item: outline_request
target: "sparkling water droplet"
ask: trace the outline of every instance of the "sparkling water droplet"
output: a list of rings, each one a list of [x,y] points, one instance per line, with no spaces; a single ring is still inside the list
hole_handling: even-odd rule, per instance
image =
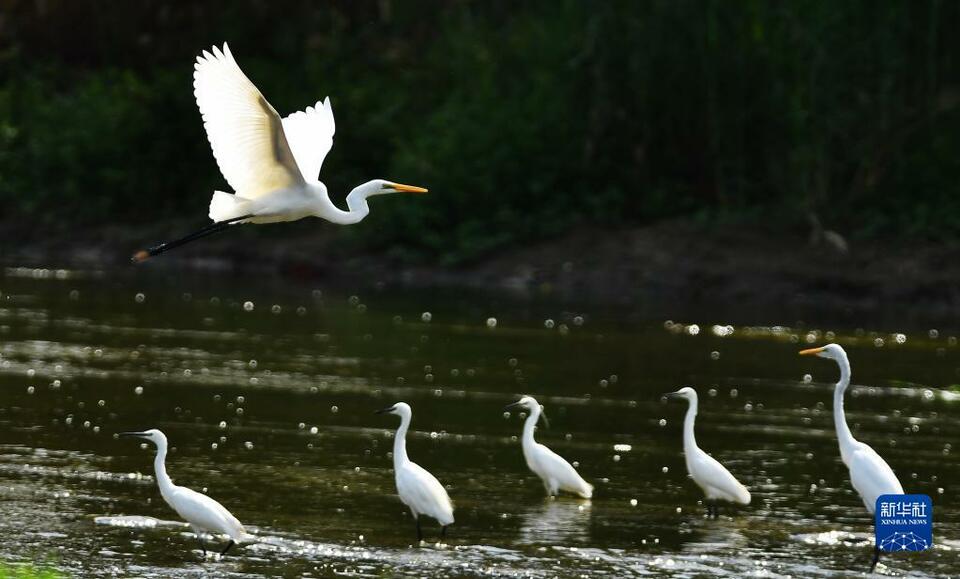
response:
[[[251,301],[245,301],[243,305],[243,310],[249,312],[254,310],[254,303]]]

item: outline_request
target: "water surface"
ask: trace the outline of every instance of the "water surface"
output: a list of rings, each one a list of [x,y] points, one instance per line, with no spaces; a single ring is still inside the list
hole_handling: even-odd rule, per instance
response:
[[[830,407],[837,366],[828,360],[797,357],[797,350],[832,339],[843,344],[852,358],[854,382],[846,409],[854,434],[885,456],[909,492],[930,494],[935,503],[935,550],[929,553],[885,558],[884,574],[922,576],[955,574],[960,535],[957,493],[960,400],[949,388],[960,381],[958,327],[854,327],[847,318],[814,315],[818,325],[744,311],[726,320],[688,311],[615,310],[544,303],[513,303],[498,296],[332,289],[310,283],[164,271],[108,272],[10,268],[0,277],[0,511],[0,560],[47,562],[69,575],[162,577],[373,576],[824,576],[865,571],[871,555],[871,522],[839,459]],[[176,482],[209,493],[233,511],[262,539],[221,559],[203,559],[193,536],[160,497],[152,476],[152,449],[113,433],[153,427],[164,429],[172,445],[167,467]],[[408,453],[446,485],[457,507],[446,545],[413,546],[414,522],[395,496],[389,451],[397,418],[372,412],[402,399],[414,407]],[[708,521],[697,487],[686,477],[681,450],[682,403],[664,401],[659,394],[688,385],[701,393],[698,441],[753,491],[753,504]],[[571,461],[596,488],[594,500],[545,500],[540,482],[525,469],[518,441],[522,417],[502,411],[523,392],[538,397],[552,424],[537,437]],[[429,539],[440,531],[430,520],[423,526]]]

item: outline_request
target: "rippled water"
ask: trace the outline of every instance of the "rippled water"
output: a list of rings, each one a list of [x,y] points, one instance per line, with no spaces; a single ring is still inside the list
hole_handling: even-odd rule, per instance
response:
[[[848,348],[855,378],[846,408],[854,433],[886,457],[908,490],[934,497],[936,549],[924,554],[886,557],[881,573],[933,577],[958,572],[959,399],[949,388],[960,381],[960,328],[815,328],[790,320],[752,318],[748,310],[737,319],[675,319],[647,311],[571,310],[550,303],[514,304],[493,296],[363,290],[356,295],[291,281],[163,272],[39,271],[7,268],[0,282],[0,537],[0,560],[43,562],[71,575],[91,577],[410,575],[459,576],[825,576],[867,570],[872,526],[839,461],[830,408],[835,363],[796,356],[798,348],[832,338]],[[152,476],[152,451],[114,432],[161,427],[172,441],[168,469],[177,482],[210,493],[257,533],[261,541],[234,550],[222,560],[202,558],[193,536],[161,499]],[[446,545],[413,546],[414,523],[395,495],[389,455],[396,418],[372,412],[400,399],[414,406],[409,454],[446,484],[457,508]],[[752,489],[754,503],[707,521],[698,490],[685,475],[680,438],[684,407],[658,396],[685,384],[701,392],[698,441]],[[502,412],[521,392],[536,395],[552,421],[537,437],[568,458],[597,489],[593,500],[544,500],[541,483],[525,469],[519,446],[520,417]],[[440,530],[431,521],[424,526],[428,538]]]

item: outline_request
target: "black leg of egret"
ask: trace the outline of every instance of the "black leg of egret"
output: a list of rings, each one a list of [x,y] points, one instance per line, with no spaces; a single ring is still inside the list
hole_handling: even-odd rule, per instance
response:
[[[253,215],[245,215],[212,224],[178,239],[157,245],[146,250],[141,250],[137,252],[132,256],[131,261],[137,263],[144,261],[149,258],[163,253],[169,250],[224,230],[235,222],[250,218]]]
[[[201,534],[197,534],[197,539],[203,553],[204,557],[206,557],[207,553],[205,546],[203,542]]]
[[[235,543],[235,541],[231,539],[226,546],[220,553],[221,556],[225,555],[231,548]]]
[[[419,517],[415,518],[416,522],[417,540],[419,542],[420,542],[424,539],[423,538]]]
[[[447,529],[447,526],[442,526],[441,531],[440,537],[442,542],[445,538],[446,533]]]
[[[880,545],[876,545],[874,550],[874,554],[871,565],[870,569],[870,573],[873,573],[879,561],[880,556],[881,552],[879,546]]]

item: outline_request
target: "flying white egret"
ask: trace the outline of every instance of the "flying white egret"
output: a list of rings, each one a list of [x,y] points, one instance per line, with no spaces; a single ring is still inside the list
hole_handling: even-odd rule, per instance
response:
[[[860,496],[869,514],[875,515],[876,500],[883,494],[904,494],[903,487],[891,468],[875,450],[854,438],[846,422],[843,402],[844,394],[850,382],[851,368],[847,355],[843,348],[835,343],[821,347],[802,350],[799,355],[813,355],[834,360],[838,364],[840,371],[840,378],[834,389],[834,420],[842,462],[849,468],[851,484]],[[874,558],[871,567],[871,573],[878,562],[880,554],[879,545],[875,545]]]
[[[718,518],[719,514],[718,501],[726,501],[747,506],[751,501],[751,496],[746,487],[742,484],[718,461],[699,448],[696,442],[694,427],[695,420],[698,410],[698,395],[692,387],[685,387],[675,392],[665,394],[666,398],[686,399],[689,404],[684,422],[683,443],[685,459],[688,472],[693,480],[704,492],[708,508],[708,517]]]
[[[454,524],[453,506],[447,492],[440,482],[430,473],[409,459],[406,450],[406,434],[412,418],[412,411],[410,406],[402,401],[389,407],[376,411],[377,414],[394,414],[400,416],[401,422],[394,439],[393,458],[395,477],[398,494],[401,500],[411,511],[416,523],[417,539],[419,543],[423,538],[420,523],[420,515],[427,515],[437,520],[441,525],[441,541],[445,536],[447,526]]]
[[[532,396],[524,396],[518,401],[508,405],[503,409],[522,408],[529,412],[524,424],[522,435],[522,450],[527,465],[530,470],[541,478],[548,496],[557,496],[561,490],[575,494],[583,498],[591,499],[594,487],[583,479],[570,463],[542,444],[536,442],[534,438],[535,427],[542,414],[546,423],[546,415],[542,413],[542,406]]]
[[[188,522],[195,533],[205,557],[207,553],[202,537],[204,531],[214,534],[227,535],[230,540],[224,549],[220,552],[221,556],[226,554],[234,544],[253,541],[253,536],[247,533],[243,526],[228,510],[215,500],[203,494],[181,486],[174,485],[165,468],[165,461],[168,445],[167,439],[163,432],[157,429],[152,429],[140,432],[120,432],[119,437],[139,437],[153,442],[157,450],[154,465],[158,485],[163,498],[182,518]]]
[[[367,197],[395,192],[426,193],[427,189],[379,179],[372,180],[353,189],[346,199],[348,211],[340,210],[330,199],[326,186],[317,179],[323,161],[332,146],[335,126],[329,98],[281,119],[276,111],[241,70],[225,42],[222,50],[216,46],[197,58],[194,74],[194,93],[217,164],[234,193],[215,191],[210,202],[209,216],[215,223],[184,237],[134,253],[133,262],[139,262],[189,242],[223,230],[235,223],[267,223],[295,221],[312,215],[337,224],[355,224],[368,215]]]

